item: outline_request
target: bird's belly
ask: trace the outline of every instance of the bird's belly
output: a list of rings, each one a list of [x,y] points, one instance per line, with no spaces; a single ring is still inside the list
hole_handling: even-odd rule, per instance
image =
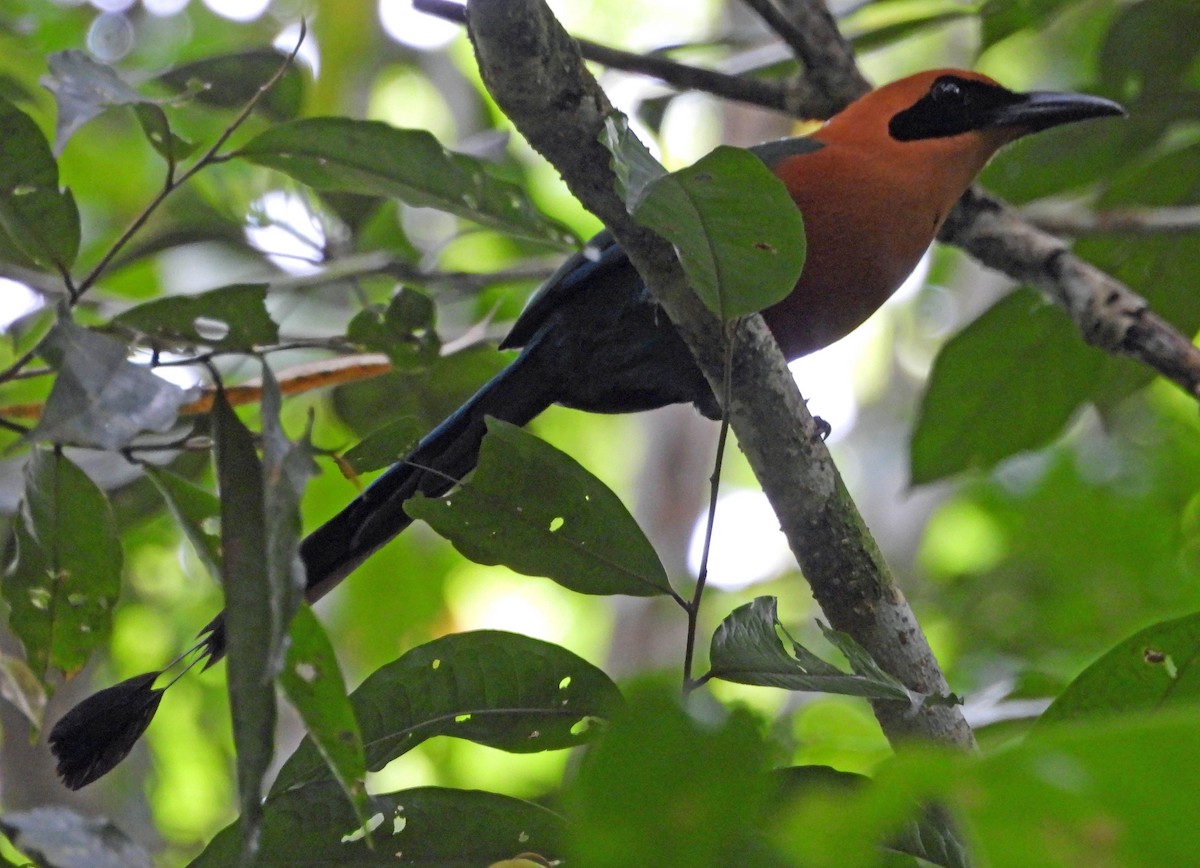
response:
[[[836,231],[825,235],[809,233],[808,258],[796,289],[784,300],[764,312],[764,316],[786,357],[791,360],[825,347],[850,333],[867,319],[893,294],[916,267],[933,237],[933,231],[928,230],[928,236],[896,238],[882,244],[877,239],[889,237],[882,232]]]

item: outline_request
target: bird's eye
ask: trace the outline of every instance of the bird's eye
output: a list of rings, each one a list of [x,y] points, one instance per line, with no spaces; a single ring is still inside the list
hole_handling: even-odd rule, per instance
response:
[[[963,97],[963,90],[959,84],[953,80],[941,79],[933,83],[930,92],[930,96],[934,101],[943,102],[961,102]]]

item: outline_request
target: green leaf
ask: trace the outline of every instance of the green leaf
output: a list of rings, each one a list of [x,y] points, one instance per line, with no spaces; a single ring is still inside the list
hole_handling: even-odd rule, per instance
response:
[[[889,838],[878,845],[884,849],[916,857],[927,863],[945,868],[967,868],[970,862],[959,835],[949,822],[945,811],[939,806],[929,806],[906,822]],[[872,786],[871,779],[864,775],[840,771],[827,766],[808,765],[788,767],[776,770],[772,776],[780,788],[772,802],[774,811],[779,815],[786,815],[796,803],[808,797],[829,797],[836,799],[840,795],[856,793],[862,788]],[[917,804],[914,800],[909,807],[914,809]]]
[[[1114,647],[1077,676],[1039,719],[1038,727],[1062,721],[1189,704],[1200,704],[1200,619],[1198,613],[1146,627]]]
[[[68,808],[44,807],[21,812],[9,812],[0,817],[0,827],[20,851],[40,864],[49,866],[86,865],[90,868],[151,868],[153,862],[149,854],[106,818],[84,816]]]
[[[199,143],[188,141],[175,134],[171,129],[168,118],[162,108],[155,104],[141,103],[133,106],[134,113],[146,137],[152,146],[168,163],[173,164],[189,156],[199,148]]]
[[[342,458],[355,473],[363,473],[387,467],[404,457],[416,446],[425,430],[416,420],[410,417],[404,417],[388,423],[370,434],[352,448],[343,453]]]
[[[226,600],[225,621],[228,662],[228,685],[237,761],[237,775],[244,835],[241,842],[247,856],[251,854],[261,817],[262,783],[273,755],[273,737],[277,710],[273,685],[274,676],[282,664],[281,631],[272,630],[280,618],[277,599],[271,587],[264,496],[263,469],[255,449],[254,439],[219,391],[211,414],[216,468],[221,507],[221,547],[224,554],[221,576]]]
[[[38,424],[30,435],[30,439],[115,450],[126,447],[143,431],[166,432],[176,422],[178,408],[194,397],[194,390],[185,390],[157,376],[147,368],[129,362],[125,345],[107,336],[75,325],[64,318],[39,346],[39,353],[58,373]]]
[[[82,668],[92,651],[106,643],[111,629],[111,611],[120,590],[122,552],[112,511],[103,493],[84,473],[59,452],[36,448],[31,454],[25,468],[25,495],[21,517],[14,524],[17,550],[15,563],[3,584],[3,595],[11,607],[10,626],[23,642],[31,668],[44,682],[50,666],[70,675]]]
[[[459,489],[441,500],[417,495],[405,504],[405,510],[415,518],[424,519],[469,559],[485,565],[501,564],[526,575],[545,576],[579,593],[646,596],[671,593],[669,581],[655,551],[623,504],[611,490],[566,454],[512,424],[489,418],[477,470]]]
[[[602,671],[561,647],[520,635],[496,631],[478,631],[447,636],[413,649],[369,676],[350,696],[366,748],[368,770],[377,771],[429,738],[444,734],[515,753],[565,749],[586,742],[592,721],[607,719],[622,704],[619,691]],[[307,738],[282,768],[271,793],[328,779],[328,772],[311,740]]]
[[[561,226],[542,215],[519,187],[494,177],[480,160],[445,150],[428,131],[399,129],[380,122],[331,117],[304,119],[272,127],[235,152],[235,156],[281,171],[318,190],[392,196],[412,205],[434,207],[510,233],[565,247],[575,246],[576,238]]]
[[[775,836],[796,865],[831,866],[869,864],[875,847],[911,822],[917,804],[941,804],[971,830],[972,854],[981,865],[1088,865],[1157,866],[1191,864],[1200,820],[1200,802],[1188,797],[1200,772],[1200,708],[1193,706],[1148,715],[1128,715],[1097,722],[1063,724],[1038,731],[1037,737],[982,755],[908,744],[875,771],[872,786],[809,794],[780,811],[781,834]]]
[[[165,501],[172,516],[192,544],[198,556],[212,577],[217,578],[221,575],[220,535],[209,530],[209,526],[215,526],[220,516],[220,501],[215,495],[187,480],[162,468],[145,464],[144,470]]]
[[[59,189],[58,167],[50,148],[35,122],[6,99],[0,97],[0,196],[0,255],[19,264],[31,263],[42,268],[60,271],[68,270],[77,256],[80,240],[80,226],[78,210],[70,191]]]
[[[263,460],[259,461],[252,436],[220,393],[213,414],[217,475],[221,498],[222,579],[226,596],[225,620],[229,658],[228,679],[238,763],[238,777],[247,852],[251,851],[261,813],[262,782],[272,757],[276,709],[273,681],[284,665],[288,626],[300,602],[305,573],[298,554],[300,523],[298,504],[305,480],[313,469],[309,449],[289,443],[279,425],[280,395],[270,369],[263,365]]]
[[[1019,31],[1027,29],[1042,29],[1051,17],[1068,4],[1071,0],[988,0],[981,9],[982,36],[982,48],[987,48]]]
[[[257,49],[206,58],[177,66],[157,77],[155,81],[176,92],[191,96],[199,103],[221,108],[238,108],[250,101],[287,60],[286,55],[272,49]],[[303,100],[304,74],[293,65],[257,105],[255,109],[270,117],[281,120],[292,118],[298,114]]]
[[[721,146],[691,166],[648,183],[641,199],[630,210],[633,217],[674,245],[692,288],[713,313],[725,320],[751,314],[782,300],[792,291],[803,267],[806,249],[802,218],[781,181],[754,155],[746,150]]]
[[[549,859],[561,859],[564,824],[560,816],[537,804],[488,792],[427,787],[371,796],[373,814],[368,823],[376,849],[370,849],[365,835],[337,786],[329,782],[283,793],[268,801],[256,866],[337,865],[414,865],[426,868],[465,868],[488,865],[526,853],[537,853]],[[224,868],[237,862],[239,832],[235,824],[220,832],[193,864],[194,868]]]
[[[280,676],[280,682],[290,701],[301,715],[312,741],[354,808],[356,815],[364,825],[367,820],[368,800],[364,782],[366,771],[364,748],[356,717],[346,693],[343,677],[331,644],[320,623],[307,605],[302,603],[292,622],[285,666]]]
[[[594,866],[676,865],[693,867],[742,865],[745,845],[773,787],[765,773],[767,748],[750,713],[741,707],[722,720],[695,720],[679,705],[678,686],[640,684],[630,691],[628,706],[589,752],[563,798],[568,810],[571,852],[566,864]]]
[[[1200,774],[1200,709],[1196,705],[1148,716],[1129,715],[1090,724],[1049,727],[1010,750],[999,751],[973,764],[969,775],[955,775],[957,793],[952,805],[962,812],[981,850],[981,861],[993,865],[1028,865],[1033,853],[1043,865],[1096,865],[1161,866],[1190,864],[1195,858],[1200,820],[1200,800],[1190,798]]]
[[[711,675],[723,680],[746,684],[892,700],[918,705],[922,697],[882,670],[855,644],[847,644],[845,635],[826,630],[826,635],[851,661],[855,674],[847,674],[821,659],[787,636],[793,650],[789,653],[779,635],[788,636],[777,616],[775,597],[763,596],[734,610],[722,623],[714,634],[710,651]]]
[[[1054,439],[1089,394],[1105,364],[1105,356],[1081,342],[1063,313],[1030,290],[1020,289],[1000,301],[947,343],[936,359],[921,404],[911,446],[911,472],[913,484],[928,483],[968,469],[985,470],[1022,451],[1039,448]]]
[[[30,724],[35,733],[42,727],[45,707],[47,698],[45,690],[35,674],[23,660],[0,652],[0,696],[16,709]]]
[[[251,350],[257,346],[271,345],[278,341],[278,328],[265,307],[267,284],[239,284],[219,288],[191,296],[176,296],[158,299],[137,306],[115,317],[110,324],[130,329],[155,341],[175,345],[203,345],[228,350]]]
[[[437,357],[440,347],[440,342],[434,328],[435,307],[427,295],[408,288],[401,288],[393,297],[387,307],[373,306],[362,311],[350,321],[346,336],[351,342],[387,355],[398,368],[426,364]]]

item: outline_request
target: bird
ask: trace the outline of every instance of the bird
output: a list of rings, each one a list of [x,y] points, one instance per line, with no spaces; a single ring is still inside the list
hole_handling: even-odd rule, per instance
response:
[[[911,75],[867,92],[808,136],[783,139],[750,148],[784,185],[802,214],[808,254],[793,292],[761,313],[784,355],[791,361],[831,344],[859,326],[900,286],[932,243],[951,209],[997,150],[1018,138],[1065,124],[1126,114],[1120,104],[1098,96],[1066,92],[1013,92],[984,74],[960,69],[937,69]],[[475,467],[489,416],[523,426],[554,403],[596,413],[626,413],[691,402],[703,416],[720,419],[721,405],[685,345],[612,235],[604,230],[563,263],[535,294],[499,348],[520,350],[514,360],[329,521],[312,531],[300,544],[308,601],[319,599],[412,522],[403,505],[412,495],[443,496]],[[146,673],[91,695],[62,716],[48,736],[61,780],[72,790],[89,784],[119,764],[149,724],[165,689],[152,686],[160,673]],[[208,668],[225,653],[225,626],[220,614],[202,632],[198,649]]]

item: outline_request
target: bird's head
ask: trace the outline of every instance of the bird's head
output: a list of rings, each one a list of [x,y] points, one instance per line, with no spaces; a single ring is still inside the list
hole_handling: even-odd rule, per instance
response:
[[[911,75],[871,91],[833,118],[817,137],[824,140],[857,139],[902,144],[928,143],[924,147],[980,147],[992,151],[1023,135],[1082,120],[1126,114],[1122,107],[1111,100],[1086,94],[1037,91],[1023,93],[1011,91],[985,75],[960,69],[938,69]]]

